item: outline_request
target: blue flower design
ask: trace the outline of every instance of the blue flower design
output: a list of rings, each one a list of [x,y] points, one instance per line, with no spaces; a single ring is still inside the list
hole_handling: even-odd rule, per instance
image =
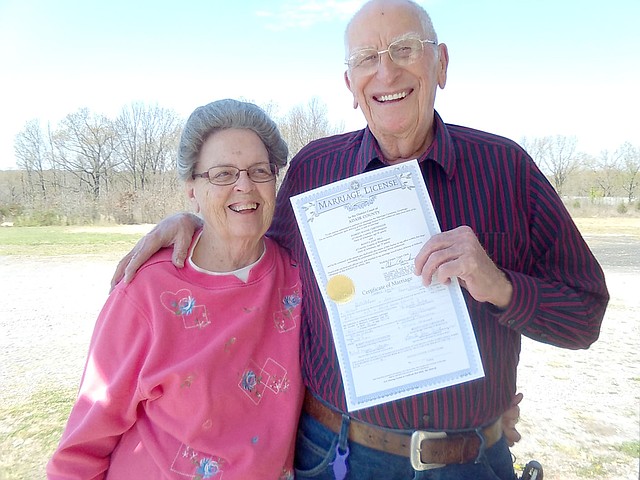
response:
[[[196,474],[201,476],[202,479],[212,478],[212,477],[217,475],[220,471],[220,466],[217,462],[210,458],[205,458],[201,460],[199,465],[196,471]]]
[[[195,305],[195,300],[193,297],[189,296],[181,299],[178,304],[178,307],[180,314],[184,315],[188,315],[192,313]]]
[[[242,388],[250,392],[254,390],[257,384],[258,380],[256,373],[252,370],[248,370],[242,377]]]
[[[293,309],[301,303],[301,299],[299,295],[295,294],[291,294],[293,295],[286,295],[283,299],[283,303],[284,305],[287,310],[291,310]]]

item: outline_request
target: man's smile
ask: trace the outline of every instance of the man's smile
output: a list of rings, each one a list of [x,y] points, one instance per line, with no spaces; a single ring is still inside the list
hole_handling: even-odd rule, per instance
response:
[[[391,101],[399,100],[403,99],[408,95],[408,91],[403,91],[401,92],[394,93],[392,94],[388,94],[382,95],[378,97],[374,96],[374,99],[379,102],[383,103]]]

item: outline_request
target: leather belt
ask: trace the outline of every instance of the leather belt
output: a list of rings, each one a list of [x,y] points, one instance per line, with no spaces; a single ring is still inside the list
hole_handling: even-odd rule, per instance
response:
[[[413,468],[417,470],[423,470],[440,467],[451,464],[461,464],[473,461],[477,458],[481,444],[481,439],[475,431],[449,433],[445,432],[415,431],[413,435],[398,433],[392,430],[376,426],[351,418],[348,435],[349,440],[367,447],[393,454],[410,458]],[[306,390],[303,410],[335,433],[339,433],[341,429],[342,415],[326,406]],[[500,417],[496,422],[481,430],[486,448],[492,447],[502,436],[502,426]]]

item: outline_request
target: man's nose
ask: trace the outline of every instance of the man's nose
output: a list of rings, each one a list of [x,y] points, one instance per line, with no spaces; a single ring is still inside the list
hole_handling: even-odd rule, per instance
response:
[[[379,55],[379,62],[377,71],[377,75],[381,78],[387,80],[393,80],[398,74],[402,67],[396,64],[391,58],[388,51]]]

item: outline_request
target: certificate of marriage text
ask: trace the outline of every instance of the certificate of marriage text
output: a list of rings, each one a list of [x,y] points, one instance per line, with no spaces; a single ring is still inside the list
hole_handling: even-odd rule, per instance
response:
[[[427,288],[422,285],[421,278],[413,273],[414,259],[423,244],[440,230],[418,163],[414,160],[359,175],[292,197],[291,202],[310,261],[328,312],[344,385],[348,410],[352,411],[479,378],[484,375],[477,345],[466,305],[457,280],[447,286],[434,283]]]

